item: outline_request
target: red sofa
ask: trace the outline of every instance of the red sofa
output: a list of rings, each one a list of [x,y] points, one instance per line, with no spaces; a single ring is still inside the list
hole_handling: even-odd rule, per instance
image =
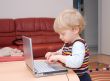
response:
[[[54,32],[53,28],[54,18],[21,18],[17,19],[0,19],[0,48],[4,47],[8,47],[17,48],[23,51],[23,49],[22,36],[24,35],[32,38],[33,46],[33,50],[34,58],[44,58],[46,52],[51,51],[55,51],[59,49],[63,44],[61,40],[59,38],[58,34]],[[19,60],[23,60],[23,56],[21,57],[16,56],[14,57],[0,57],[0,61],[8,61]]]

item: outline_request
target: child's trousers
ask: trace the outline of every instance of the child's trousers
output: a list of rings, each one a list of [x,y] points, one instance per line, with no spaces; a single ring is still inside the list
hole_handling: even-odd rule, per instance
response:
[[[81,76],[79,76],[80,81],[92,81],[90,75],[87,73],[86,73]]]

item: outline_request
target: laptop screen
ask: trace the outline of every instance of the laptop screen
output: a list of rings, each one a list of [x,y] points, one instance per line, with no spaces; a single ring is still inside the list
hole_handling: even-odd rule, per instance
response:
[[[34,73],[34,67],[33,64],[34,66],[33,61],[33,57],[32,44],[32,39],[28,37],[24,36],[22,36],[23,40],[23,44],[24,56],[26,65],[32,70],[33,70]]]

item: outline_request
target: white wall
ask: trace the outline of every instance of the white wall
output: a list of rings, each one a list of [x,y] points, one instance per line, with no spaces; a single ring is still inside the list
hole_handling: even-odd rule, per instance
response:
[[[99,0],[99,4],[100,2],[99,7],[99,16],[100,22],[99,23],[101,35],[100,38],[100,45],[101,43],[100,48],[100,53],[106,54],[110,55],[110,8],[109,10],[110,6],[110,0]],[[101,8],[101,9],[100,10],[100,8]]]
[[[0,18],[15,18],[30,17],[56,17],[63,9],[68,8],[72,8],[73,6],[73,0],[0,0]]]

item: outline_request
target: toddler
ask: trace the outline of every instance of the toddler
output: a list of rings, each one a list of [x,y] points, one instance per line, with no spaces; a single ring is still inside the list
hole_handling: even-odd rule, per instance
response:
[[[74,70],[74,71],[78,76],[80,80],[81,81],[91,81],[90,75],[88,73],[88,66],[89,54],[88,50],[89,51],[86,43],[84,39],[81,38],[80,34],[83,30],[85,25],[85,22],[83,17],[79,12],[78,10],[74,9],[68,9],[66,10],[65,10],[59,14],[59,15],[55,20],[54,24],[54,28],[55,32],[59,34],[60,39],[64,42],[64,44],[62,48],[55,52],[47,52],[45,56],[47,60],[49,63],[53,63],[57,61],[59,61],[65,65],[65,67],[68,67]]]

